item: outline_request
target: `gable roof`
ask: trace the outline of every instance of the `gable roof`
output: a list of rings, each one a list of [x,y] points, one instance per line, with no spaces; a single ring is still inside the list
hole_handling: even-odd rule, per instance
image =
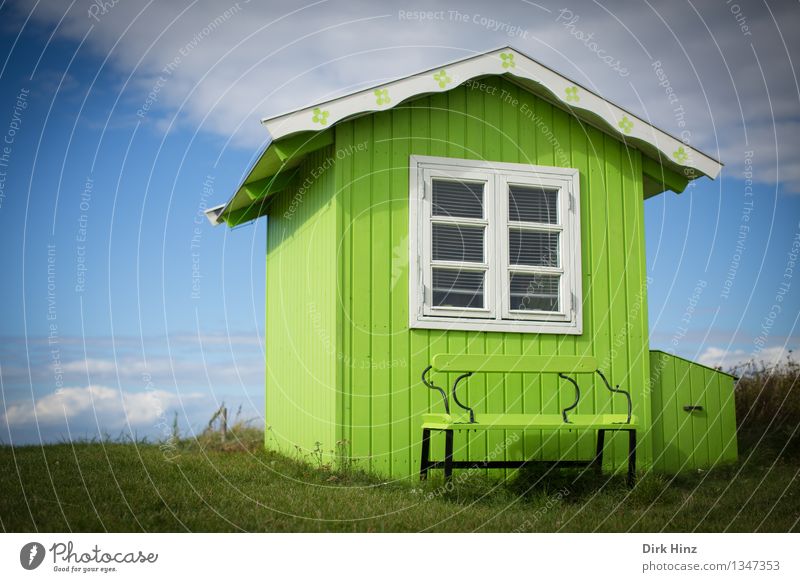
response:
[[[672,186],[669,179],[661,179],[663,189],[682,190],[686,181],[703,175],[715,179],[723,165],[712,157],[684,143],[673,136],[511,47],[503,47],[337,98],[262,120],[271,137],[271,141],[228,203],[205,211],[212,224],[226,222],[233,226],[253,219],[265,213],[264,203],[273,195],[287,187],[294,173],[288,171],[297,166],[306,153],[332,143],[331,127],[339,122],[363,115],[390,109],[401,103],[423,95],[445,92],[473,79],[493,75],[502,75],[527,90],[556,104],[582,120],[625,141],[659,163],[660,173],[672,174]]]

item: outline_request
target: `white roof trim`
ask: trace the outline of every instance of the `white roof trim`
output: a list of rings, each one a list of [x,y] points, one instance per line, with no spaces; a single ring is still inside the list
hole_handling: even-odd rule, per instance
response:
[[[220,217],[227,205],[228,204],[223,204],[210,208],[206,209],[204,213],[209,221],[213,226],[217,226],[223,222]]]
[[[300,132],[323,130],[344,119],[357,115],[390,109],[397,104],[412,97],[423,94],[445,92],[471,79],[482,76],[508,74],[537,83],[545,88],[570,109],[587,111],[601,118],[624,139],[638,139],[651,145],[674,164],[687,168],[692,168],[713,179],[717,177],[722,167],[720,162],[663,131],[510,47],[505,47],[384,84],[274,117],[261,120],[275,140]]]

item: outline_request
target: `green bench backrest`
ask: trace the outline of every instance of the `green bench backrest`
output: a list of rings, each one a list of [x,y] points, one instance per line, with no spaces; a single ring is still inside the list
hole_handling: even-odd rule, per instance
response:
[[[440,372],[513,373],[593,373],[597,368],[597,360],[590,356],[548,356],[516,355],[485,355],[439,354],[433,357],[433,369]]]

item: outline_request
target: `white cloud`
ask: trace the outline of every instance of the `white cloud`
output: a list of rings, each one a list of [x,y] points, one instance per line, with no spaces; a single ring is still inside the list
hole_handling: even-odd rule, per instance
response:
[[[37,424],[46,426],[62,424],[66,421],[70,425],[77,424],[83,427],[88,423],[105,430],[114,430],[132,426],[151,426],[158,422],[168,409],[178,407],[205,399],[204,395],[197,393],[177,394],[161,390],[147,390],[139,392],[133,392],[102,386],[93,385],[85,387],[68,387],[39,398],[33,402],[21,402],[8,406],[3,417],[4,424],[12,428]]]
[[[117,113],[134,115],[161,76],[165,79],[146,121],[163,131],[173,120],[214,133],[251,148],[267,137],[257,120],[322,98],[508,43],[587,85],[673,133],[691,130],[691,142],[728,163],[725,175],[741,178],[744,150],[755,150],[753,172],[764,183],[782,182],[800,192],[800,148],[795,138],[798,119],[798,87],[790,56],[796,55],[800,37],[793,32],[795,4],[782,2],[768,10],[765,6],[741,5],[737,16],[726,3],[692,5],[615,2],[577,4],[571,8],[581,32],[590,35],[604,53],[619,58],[631,74],[623,79],[598,59],[598,54],[556,20],[561,5],[553,3],[487,3],[476,0],[459,3],[457,9],[464,19],[450,17],[454,6],[440,1],[410,2],[399,8],[388,2],[318,2],[300,7],[288,1],[267,3],[202,1],[187,3],[120,2],[94,20],[87,16],[88,0],[73,6],[67,0],[37,3],[32,20],[52,26],[61,21],[56,36],[79,40],[91,29],[84,45],[117,69],[128,86]],[[683,127],[651,67],[659,59],[684,110]],[[440,19],[424,23],[399,17],[399,10],[443,11]],[[526,33],[522,38],[486,28],[481,18],[517,26]],[[178,59],[166,74],[163,69]]]
[[[712,346],[707,348],[698,358],[698,362],[707,366],[729,370],[742,367],[749,364],[761,365],[762,364],[768,367],[772,367],[778,364],[786,362],[786,359],[789,355],[790,349],[783,346],[778,346],[768,347],[755,354],[751,351],[747,351],[743,349],[726,350],[726,349]]]
[[[213,354],[214,361],[205,360],[205,365],[200,355],[196,353],[189,356],[174,355],[170,357],[151,357],[146,360],[134,357],[115,358],[111,357],[101,358],[96,357],[69,361],[62,364],[62,372],[76,378],[88,375],[92,378],[107,380],[119,379],[128,382],[141,381],[143,377],[150,376],[156,384],[163,384],[224,386],[233,384],[252,385],[260,385],[264,374],[264,360],[257,354],[248,354],[220,358],[220,354]]]
[[[62,369],[64,373],[86,373],[87,371],[92,374],[112,374],[119,369],[113,360],[96,358],[88,358],[84,360],[78,360],[67,362],[62,365]]]
[[[80,338],[65,336],[60,338],[60,371],[65,385],[99,384],[103,385],[144,386],[143,377],[148,376],[157,387],[178,387],[195,389],[212,388],[216,391],[237,390],[262,390],[264,377],[264,357],[259,335],[208,334],[200,336],[183,334],[145,338],[144,342],[138,338],[91,338],[85,350]],[[55,371],[47,338],[7,338],[0,349],[0,355],[7,354],[9,362],[0,369],[4,382],[9,385],[33,383],[37,389],[51,387]],[[143,342],[146,356],[141,355]]]

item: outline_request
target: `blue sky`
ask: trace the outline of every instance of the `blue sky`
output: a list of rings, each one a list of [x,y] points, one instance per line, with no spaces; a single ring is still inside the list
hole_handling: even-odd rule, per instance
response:
[[[231,231],[211,227],[200,215],[205,206],[224,203],[268,138],[258,119],[507,43],[652,121],[726,163],[721,179],[696,181],[680,196],[668,193],[645,202],[651,345],[709,364],[729,366],[754,358],[774,361],[798,346],[800,275],[796,265],[800,227],[799,96],[796,72],[798,37],[783,27],[798,9],[788,4],[721,3],[701,8],[679,2],[662,7],[583,3],[567,10],[557,3],[460,3],[457,10],[431,1],[401,8],[378,2],[253,3],[243,2],[107,3],[79,2],[0,3],[0,233],[5,264],[0,307],[0,358],[3,405],[0,440],[18,442],[126,434],[158,438],[177,411],[183,430],[199,429],[222,400],[258,424],[262,414],[265,220]]]

